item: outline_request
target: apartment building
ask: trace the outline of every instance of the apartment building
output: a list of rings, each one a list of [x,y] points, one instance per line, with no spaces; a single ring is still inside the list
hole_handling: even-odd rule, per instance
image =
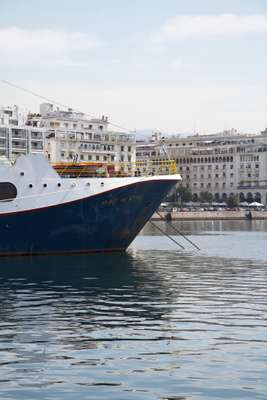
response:
[[[116,162],[121,163],[122,167],[128,168],[128,164],[135,163],[135,135],[123,132],[109,130],[109,122],[107,117],[103,116],[100,118],[87,118],[85,114],[69,109],[65,111],[55,108],[51,103],[44,103],[40,105],[40,114],[28,119],[28,124],[35,125],[39,120],[40,126],[46,131],[46,137],[45,150],[50,161],[54,163],[75,161],[78,162]]]
[[[13,161],[21,154],[34,153],[44,153],[44,142],[45,134],[44,130],[37,124],[34,126],[27,126],[26,118],[20,113],[17,105],[12,107],[0,107],[0,157]]]

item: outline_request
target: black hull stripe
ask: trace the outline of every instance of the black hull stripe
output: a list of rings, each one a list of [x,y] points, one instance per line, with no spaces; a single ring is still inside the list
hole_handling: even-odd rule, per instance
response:
[[[2,258],[7,257],[18,257],[45,256],[66,255],[82,254],[97,253],[107,253],[124,252],[127,250],[124,248],[106,248],[102,249],[85,249],[77,250],[55,251],[50,251],[46,252],[42,251],[36,252],[12,252],[0,253],[0,257]]]

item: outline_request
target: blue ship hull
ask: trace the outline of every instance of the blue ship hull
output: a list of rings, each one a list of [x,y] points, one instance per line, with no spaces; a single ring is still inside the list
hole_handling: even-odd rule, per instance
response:
[[[140,182],[71,202],[43,208],[0,215],[0,256],[51,254],[115,251],[122,251],[126,249],[152,215],[166,195],[175,184],[174,180],[156,180]]]

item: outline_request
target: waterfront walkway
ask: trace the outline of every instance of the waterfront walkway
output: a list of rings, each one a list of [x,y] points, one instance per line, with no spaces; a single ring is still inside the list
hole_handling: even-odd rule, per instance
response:
[[[169,213],[165,212],[160,212],[159,215],[156,213],[152,216],[151,220],[160,220],[160,214],[164,219],[167,214],[171,214],[171,220],[182,220],[180,221],[187,220],[242,220],[246,219],[246,214],[250,211],[244,210],[238,211],[205,211],[197,212],[193,211],[183,212],[173,212]],[[262,220],[267,219],[267,211],[259,211],[251,210],[251,215],[253,220]]]

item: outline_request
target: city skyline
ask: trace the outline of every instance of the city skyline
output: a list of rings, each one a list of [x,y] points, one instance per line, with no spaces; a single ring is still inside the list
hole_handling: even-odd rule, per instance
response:
[[[170,0],[164,3],[160,1],[112,1],[79,0],[74,3],[63,1],[40,3],[37,11],[34,1],[23,2],[2,0],[0,22],[0,49],[1,53],[0,78],[9,81],[73,107],[97,116],[104,114],[109,116],[112,122],[133,130],[157,129],[167,133],[192,132],[209,133],[233,128],[245,132],[258,132],[265,129],[267,122],[267,80],[266,76],[267,58],[266,46],[267,32],[267,4],[263,1],[212,1],[208,0],[183,2]],[[0,104],[7,105],[17,104],[25,108],[37,110],[40,100],[1,83]]]

